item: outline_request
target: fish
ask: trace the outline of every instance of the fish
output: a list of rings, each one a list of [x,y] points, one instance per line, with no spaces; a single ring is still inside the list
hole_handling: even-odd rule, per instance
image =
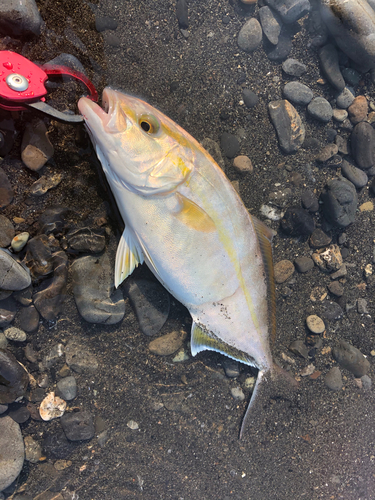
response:
[[[102,96],[102,107],[85,97],[79,99],[78,106],[125,225],[116,253],[114,280],[116,289],[138,265],[145,263],[164,287],[187,308],[192,318],[191,351],[193,356],[204,350],[212,350],[258,369],[258,375],[251,399],[242,422],[240,433],[241,438],[261,384],[280,371],[272,359],[270,344],[276,333],[275,288],[273,271],[272,244],[273,231],[261,221],[250,215],[238,194],[222,170],[204,148],[189,134],[175,122],[143,100],[106,86]]]

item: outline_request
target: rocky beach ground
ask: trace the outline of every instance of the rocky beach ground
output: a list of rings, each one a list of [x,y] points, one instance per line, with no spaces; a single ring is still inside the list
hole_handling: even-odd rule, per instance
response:
[[[257,371],[207,350],[192,359],[189,348],[191,321],[188,311],[163,289],[143,265],[115,292],[113,285],[114,254],[123,224],[83,126],[61,123],[31,112],[0,112],[0,173],[0,498],[17,500],[162,499],[319,499],[368,500],[375,499],[374,370],[375,344],[374,318],[375,256],[374,207],[375,181],[375,107],[372,50],[365,35],[371,28],[372,13],[363,18],[357,13],[358,1],[348,2],[362,38],[336,37],[322,2],[302,0],[269,1],[245,4],[238,0],[160,2],[103,0],[98,3],[31,1],[16,16],[12,0],[0,5],[0,50],[14,51],[39,64],[55,61],[86,73],[100,93],[107,84],[144,98],[176,121],[208,149],[238,191],[249,211],[276,231],[273,239],[277,309],[277,337],[272,349],[275,360],[299,382],[298,388],[279,391],[273,386],[261,396],[242,441],[237,436],[255,381]],[[47,102],[61,111],[74,113],[83,88],[73,81],[49,81]]]

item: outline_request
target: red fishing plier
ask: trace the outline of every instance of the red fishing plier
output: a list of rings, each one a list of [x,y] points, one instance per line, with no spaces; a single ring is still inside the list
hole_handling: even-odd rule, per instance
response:
[[[83,120],[82,116],[58,111],[44,101],[47,94],[47,90],[44,84],[50,76],[69,76],[79,81],[85,86],[89,93],[88,97],[94,101],[98,101],[98,95],[96,89],[88,78],[83,74],[68,67],[56,65],[44,65],[40,66],[32,62],[26,58],[12,51],[0,51],[0,108],[12,111],[36,110],[54,119],[68,123],[81,123]]]

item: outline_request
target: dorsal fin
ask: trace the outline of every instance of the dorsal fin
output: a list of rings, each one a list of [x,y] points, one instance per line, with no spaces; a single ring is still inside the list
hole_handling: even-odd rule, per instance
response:
[[[275,291],[274,270],[272,254],[272,239],[275,234],[275,232],[254,216],[250,215],[255,231],[257,235],[262,256],[265,269],[267,286],[268,308],[271,341],[274,343],[276,334],[276,296]]]

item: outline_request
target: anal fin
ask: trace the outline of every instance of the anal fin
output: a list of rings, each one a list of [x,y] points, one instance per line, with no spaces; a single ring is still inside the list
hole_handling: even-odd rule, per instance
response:
[[[133,271],[138,265],[144,263],[144,257],[141,249],[135,239],[133,235],[126,226],[122,235],[117,249],[115,267],[115,287],[117,288]]]

